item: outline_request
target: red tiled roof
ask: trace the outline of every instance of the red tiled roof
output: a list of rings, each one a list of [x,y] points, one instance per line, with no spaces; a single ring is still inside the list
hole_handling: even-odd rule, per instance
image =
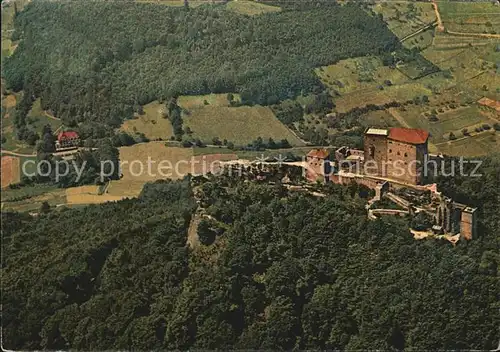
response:
[[[391,128],[389,132],[388,138],[393,140],[407,143],[412,144],[422,144],[426,142],[430,134],[426,131],[421,129],[401,128]]]
[[[487,106],[496,110],[496,111],[500,111],[500,101],[496,101],[488,98],[486,97],[484,97],[477,102],[482,105]]]
[[[78,134],[74,131],[68,131],[64,132],[60,132],[57,137],[58,141],[60,141],[64,139],[72,139],[79,138]]]
[[[320,158],[321,159],[325,159],[328,157],[330,153],[325,149],[314,149],[309,152],[308,152],[307,156],[312,157]]]

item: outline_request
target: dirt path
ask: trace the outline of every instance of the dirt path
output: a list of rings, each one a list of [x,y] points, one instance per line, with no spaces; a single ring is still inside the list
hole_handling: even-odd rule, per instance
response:
[[[437,21],[437,27],[439,31],[443,32],[445,29],[443,25],[442,21],[438,8],[438,6],[435,0],[433,0],[433,5]]]
[[[465,32],[458,32],[446,30],[446,33],[449,34],[461,36],[489,38],[496,38],[500,39],[500,34],[477,33]],[[438,6],[436,0],[432,0],[432,2],[436,16],[438,25],[437,28],[439,31],[444,32],[445,30],[438,8]]]
[[[434,21],[433,23],[431,23],[410,34],[409,34],[401,39],[400,38],[400,42],[404,42],[404,41],[413,37],[424,31],[433,27],[434,27],[435,23]],[[434,35],[433,38],[434,40]]]
[[[61,119],[54,116],[45,111],[44,112],[45,116],[49,118],[54,120],[61,121]]]
[[[411,127],[406,121],[399,113],[396,108],[389,108],[388,110],[391,115],[404,127],[408,128],[412,128]]]
[[[30,154],[28,154],[18,153],[6,150],[1,150],[0,152],[3,154],[15,156],[22,157],[36,157],[37,155],[36,153]]]

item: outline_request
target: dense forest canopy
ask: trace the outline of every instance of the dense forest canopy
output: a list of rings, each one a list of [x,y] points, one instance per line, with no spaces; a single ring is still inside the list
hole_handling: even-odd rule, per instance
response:
[[[163,181],[147,185],[138,199],[71,210],[53,211],[36,218],[14,213],[2,213],[3,347],[14,349],[152,350],[157,349],[258,349],[439,350],[491,350],[497,346],[499,338],[498,292],[500,259],[498,252],[498,233],[500,222],[500,184],[498,159],[485,159],[482,177],[473,180],[445,178],[438,181],[447,192],[458,192],[469,201],[481,200],[480,236],[468,242],[460,241],[456,247],[445,241],[412,239],[406,220],[388,217],[373,221],[368,220],[359,188],[331,185],[325,190],[329,195],[324,198],[288,191],[279,185],[248,183],[225,177],[208,179],[199,184],[185,180],[174,183]],[[197,229],[218,234],[215,243],[191,250],[186,249],[189,224],[196,207],[193,193],[212,218]]]
[[[142,104],[180,94],[197,94],[229,92],[240,92],[243,103],[271,104],[300,94],[324,89],[311,68],[332,63],[344,58],[388,52],[400,47],[397,39],[378,16],[371,15],[354,4],[342,6],[329,2],[310,2],[311,6],[293,7],[286,11],[250,17],[227,11],[223,5],[205,5],[190,9],[131,2],[57,2],[33,1],[16,18],[16,36],[22,39],[14,55],[5,62],[4,73],[9,85],[16,90],[24,89],[31,96],[40,96],[43,109],[49,109],[68,124],[84,121],[98,121],[114,126],[118,125]]]

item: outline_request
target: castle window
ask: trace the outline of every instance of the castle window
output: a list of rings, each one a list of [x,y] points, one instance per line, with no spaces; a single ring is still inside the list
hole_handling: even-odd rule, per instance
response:
[[[403,155],[406,157],[408,157],[408,154],[406,153]]]
[[[400,154],[399,150],[397,153],[398,157]]]
[[[392,153],[392,149],[389,149],[389,153]]]
[[[373,145],[369,147],[369,153],[370,157],[372,157],[373,158],[375,154],[375,148]]]

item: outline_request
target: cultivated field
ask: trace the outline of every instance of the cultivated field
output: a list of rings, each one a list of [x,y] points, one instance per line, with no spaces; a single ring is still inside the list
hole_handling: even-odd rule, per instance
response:
[[[163,117],[163,113],[165,105],[158,102],[153,102],[143,106],[144,114],[142,115],[136,114],[134,119],[124,121],[123,125],[119,129],[131,135],[138,133],[142,133],[150,140],[160,139],[167,140],[173,135],[173,130],[170,121],[166,118]]]
[[[373,10],[377,13],[382,14],[383,18],[388,24],[389,29],[392,31],[401,39],[417,31],[421,28],[436,21],[435,13],[431,4],[430,3],[408,2],[392,2],[380,2],[373,6]]]
[[[193,132],[193,137],[198,138],[207,143],[210,143],[214,137],[218,137],[221,141],[225,139],[237,145],[246,145],[261,136],[264,140],[272,138],[276,141],[286,138],[291,145],[304,145],[290,130],[277,119],[270,108],[261,106],[223,107],[216,107],[207,105],[200,108],[190,110],[189,116],[183,116],[184,126],[190,128]]]
[[[21,178],[20,171],[20,161],[18,157],[8,156],[1,156],[1,166],[0,170],[1,176],[1,189],[13,184],[19,183]]]
[[[99,190],[100,186],[94,185],[85,185],[87,186],[74,187],[66,189],[66,194],[67,204],[71,205],[82,204],[98,204],[110,201],[116,201],[120,200],[124,198],[123,196],[115,196],[107,194],[99,195]]]
[[[448,31],[470,33],[500,33],[500,6],[494,5],[492,1],[482,2],[468,2],[444,1],[439,3],[439,10],[444,26]]]
[[[449,140],[449,135],[452,131],[457,138],[462,138],[462,129],[466,128],[469,132],[474,133],[475,127],[480,127],[485,124],[492,126],[495,121],[493,118],[494,113],[482,108],[475,104],[468,106],[458,106],[451,108],[447,106],[437,107],[415,106],[407,107],[405,112],[394,109],[390,110],[395,114],[399,114],[400,118],[403,119],[407,127],[417,128],[421,128],[429,131],[431,135],[430,142],[434,144],[441,143]],[[432,114],[433,110],[439,120],[434,122],[429,120],[428,115]]]
[[[205,173],[211,170],[211,166],[216,167],[216,161],[221,160],[233,160],[238,158],[237,154],[211,150],[216,148],[210,148],[211,154],[199,154],[195,156],[192,148],[167,147],[161,142],[149,142],[120,148],[120,160],[122,164],[122,173],[123,177],[119,180],[111,181],[109,186],[103,196],[97,197],[117,197],[121,198],[130,197],[137,197],[140,193],[145,183],[161,179],[180,179],[189,174],[196,174]],[[148,157],[151,161],[151,166],[148,171]]]
[[[500,150],[500,133],[489,132],[483,132],[470,137],[462,138],[449,142],[444,143],[437,146],[440,152],[448,155],[470,157],[486,155],[494,151]]]
[[[380,85],[384,85],[385,80],[389,80],[394,85],[401,84],[407,82],[408,78],[397,69],[391,69],[387,66],[383,66],[382,61],[376,57],[362,57],[342,60],[333,65],[326,66],[316,69],[315,71],[325,85],[332,90],[342,93],[347,93],[374,88]]]
[[[240,0],[236,1],[232,1],[228,2],[226,6],[228,9],[244,15],[259,15],[264,13],[273,12],[277,12],[281,11],[281,7],[272,6],[250,0]]]
[[[417,48],[420,50],[430,47],[433,43],[435,35],[435,29],[436,28],[432,27],[416,35],[409,38],[402,43],[405,47],[410,49]]]
[[[400,85],[395,85],[381,89],[375,87],[370,89],[362,90],[343,95],[335,100],[337,107],[337,111],[342,112],[346,112],[356,107],[362,107],[370,104],[381,105],[394,101],[402,102],[426,95],[431,95],[432,91],[419,83],[408,83]]]

